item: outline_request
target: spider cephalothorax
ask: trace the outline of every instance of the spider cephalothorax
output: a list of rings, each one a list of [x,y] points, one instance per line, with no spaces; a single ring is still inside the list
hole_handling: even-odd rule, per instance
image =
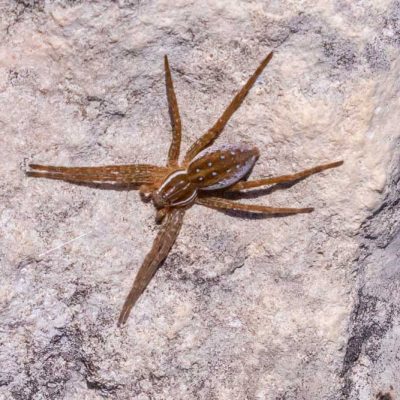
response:
[[[244,180],[250,173],[259,156],[259,151],[256,147],[243,144],[222,146],[214,149],[210,147],[221,133],[230,118],[240,105],[256,80],[272,57],[271,52],[261,63],[254,73],[234,98],[214,125],[189,148],[181,164],[179,160],[181,137],[181,125],[178,107],[174,91],[168,60],[165,55],[166,88],[173,135],[168,155],[168,161],[165,167],[145,164],[101,166],[97,167],[61,167],[30,164],[31,170],[27,172],[28,176],[51,178],[76,183],[108,183],[140,188],[141,193],[145,199],[151,199],[157,210],[157,221],[164,221],[150,251],[145,258],[123,307],[119,319],[119,324],[125,323],[133,306],[147,286],[162,262],[167,256],[179,233],[185,212],[194,203],[221,210],[235,210],[266,214],[294,214],[311,212],[313,208],[280,208],[257,205],[243,204],[224,198],[225,193],[239,191],[269,185],[296,181],[321,171],[341,165],[342,161],[317,166],[294,174],[248,181]]]

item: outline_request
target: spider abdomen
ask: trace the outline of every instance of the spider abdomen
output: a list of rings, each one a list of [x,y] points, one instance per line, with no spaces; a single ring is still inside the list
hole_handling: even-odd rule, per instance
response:
[[[259,156],[259,150],[255,147],[242,144],[240,145],[226,145],[216,149],[207,149],[196,156],[189,165],[187,171],[189,181],[200,190],[216,190],[224,188],[234,184],[247,175],[253,167]]]

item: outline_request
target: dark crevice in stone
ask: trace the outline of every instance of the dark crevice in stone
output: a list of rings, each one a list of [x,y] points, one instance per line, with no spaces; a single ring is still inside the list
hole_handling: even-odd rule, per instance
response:
[[[397,152],[394,159],[392,173],[381,205],[374,210],[364,223],[361,230],[361,237],[357,283],[357,300],[350,319],[351,328],[345,352],[341,374],[343,383],[340,400],[354,399],[358,398],[357,388],[360,384],[360,377],[355,373],[355,369],[359,364],[360,356],[369,360],[368,373],[379,373],[378,364],[383,356],[382,342],[394,325],[400,321],[400,309],[397,304],[396,293],[400,285],[393,277],[397,270],[395,264],[400,265],[399,253],[397,249],[400,243],[400,168],[400,156]],[[379,399],[391,399],[391,395],[383,390],[375,397]],[[369,279],[372,273],[373,280]],[[400,148],[400,142],[396,148]],[[388,289],[391,284],[392,288]]]

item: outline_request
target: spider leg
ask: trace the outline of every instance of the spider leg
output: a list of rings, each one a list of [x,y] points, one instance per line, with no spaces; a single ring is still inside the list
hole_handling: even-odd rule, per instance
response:
[[[328,169],[337,167],[343,164],[343,161],[338,161],[330,163],[316,166],[293,174],[255,180],[249,181],[243,181],[239,182],[232,186],[226,189],[229,191],[239,191],[245,189],[257,188],[258,187],[268,185],[298,181],[312,175]]]
[[[132,287],[126,299],[119,317],[118,324],[120,326],[124,324],[127,320],[131,310],[140,296],[144,291],[164,259],[167,257],[179,233],[183,220],[185,210],[181,208],[177,209],[172,209],[167,215],[164,222],[153,243],[152,249],[150,251],[146,256],[143,263],[136,276]]]
[[[313,211],[313,208],[278,208],[259,205],[246,204],[235,202],[230,200],[214,197],[200,198],[202,197],[196,199],[196,203],[204,206],[216,209],[244,211],[248,212],[266,214],[287,214],[308,213]]]
[[[172,79],[171,73],[167,56],[165,54],[164,60],[166,87],[169,110],[170,117],[172,129],[172,141],[169,149],[168,158],[168,166],[177,166],[180,151],[181,137],[181,121],[177,102]]]
[[[185,156],[184,163],[186,164],[191,160],[201,151],[212,144],[220,134],[231,117],[241,104],[258,77],[271,59],[273,54],[271,51],[264,59],[253,74],[239,92],[235,96],[231,102],[217,121],[210,129],[191,146]]]
[[[163,177],[168,173],[168,168],[144,164],[124,165],[116,165],[93,167],[73,167],[53,166],[34,164],[29,164],[30,170],[26,172],[27,176],[62,180],[77,183],[93,183],[106,182],[124,184],[132,184],[136,185],[143,184],[150,184]]]

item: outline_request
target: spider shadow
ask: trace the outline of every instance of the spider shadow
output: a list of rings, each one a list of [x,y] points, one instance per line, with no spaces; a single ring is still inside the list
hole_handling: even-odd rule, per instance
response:
[[[218,197],[222,197],[231,200],[254,199],[261,196],[265,196],[275,192],[275,191],[288,189],[304,179],[305,177],[294,181],[285,183],[276,184],[272,186],[265,188],[239,192],[220,191],[218,194]],[[258,220],[276,218],[282,218],[294,215],[290,213],[282,214],[263,214],[259,213],[240,210],[222,210],[216,210],[231,217],[237,217],[249,219],[254,220]]]
[[[231,200],[250,199],[254,199],[262,196],[266,196],[275,192],[279,190],[285,190],[290,188],[305,178],[302,178],[295,181],[284,183],[276,184],[272,186],[266,188],[258,189],[250,189],[247,191],[229,192],[229,188],[226,192],[222,192],[218,195]]]
[[[290,189],[290,188],[306,178],[301,178],[291,182],[282,183],[278,183],[272,186],[266,188],[249,190],[245,192],[230,192],[236,195],[240,194],[242,199],[255,199],[258,197],[262,196],[266,196],[279,190],[283,190]]]
[[[84,186],[90,188],[104,190],[111,190],[121,192],[126,191],[139,190],[140,186],[140,185],[129,184],[111,183],[91,183],[77,182],[73,182],[67,181],[68,183],[72,183],[79,186]]]
[[[283,214],[264,214],[239,210],[224,210],[220,209],[222,210],[215,210],[222,213],[228,216],[238,218],[243,218],[251,220],[261,220],[270,219],[281,218],[293,215],[297,215],[295,214],[289,214],[291,213]]]

